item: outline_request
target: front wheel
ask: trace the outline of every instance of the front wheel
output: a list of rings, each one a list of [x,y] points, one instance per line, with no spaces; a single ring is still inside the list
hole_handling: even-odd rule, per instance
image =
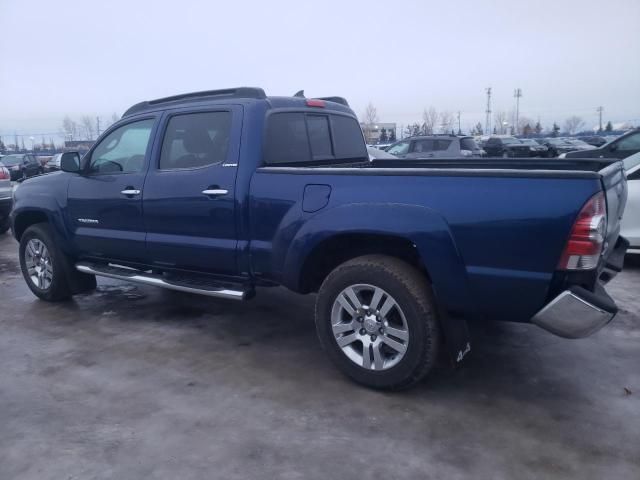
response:
[[[73,294],[91,290],[96,286],[95,276],[81,273],[76,271],[70,259],[56,246],[49,224],[41,223],[29,226],[20,239],[20,246],[19,250],[21,270],[28,286],[35,295],[41,299],[48,301],[60,301],[70,298]]]
[[[351,260],[336,268],[324,281],[318,294],[316,305],[316,327],[320,341],[332,360],[342,372],[357,382],[370,387],[382,389],[399,389],[406,388],[420,381],[435,365],[439,343],[439,331],[431,288],[425,276],[412,266],[396,258],[379,255],[368,255]]]

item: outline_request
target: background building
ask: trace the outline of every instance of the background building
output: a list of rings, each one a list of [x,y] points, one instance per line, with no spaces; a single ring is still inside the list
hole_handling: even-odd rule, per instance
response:
[[[396,123],[379,123],[369,124],[361,123],[361,127],[363,131],[365,138],[367,144],[390,143],[396,141]]]

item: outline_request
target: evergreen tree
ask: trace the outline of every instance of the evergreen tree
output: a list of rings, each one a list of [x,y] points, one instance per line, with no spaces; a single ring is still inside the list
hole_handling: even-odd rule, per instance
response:
[[[483,130],[481,122],[478,122],[475,127],[476,135],[483,135]]]
[[[379,143],[386,143],[388,140],[387,132],[386,128],[382,128],[381,131],[379,139]]]
[[[554,121],[552,129],[552,137],[557,137],[558,133],[560,132],[560,128]]]
[[[395,129],[391,129],[390,131],[389,138],[389,142],[396,142],[396,136]]]
[[[611,121],[608,121],[605,127],[605,132],[611,132],[613,131],[613,127]]]
[[[539,121],[535,124],[534,130],[537,135],[539,135],[541,134],[543,129]]]

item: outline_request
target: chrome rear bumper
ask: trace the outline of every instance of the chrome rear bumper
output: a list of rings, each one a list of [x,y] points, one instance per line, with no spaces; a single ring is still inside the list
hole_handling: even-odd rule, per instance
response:
[[[567,338],[580,338],[588,336],[596,332],[613,319],[618,311],[617,306],[601,286],[597,285],[595,294],[580,287],[573,287],[561,293],[534,316],[531,321],[540,327],[559,336]]]

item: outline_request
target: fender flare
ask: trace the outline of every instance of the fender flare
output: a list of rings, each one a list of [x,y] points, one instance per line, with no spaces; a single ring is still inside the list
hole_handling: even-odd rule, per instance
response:
[[[290,243],[284,260],[283,277],[283,284],[296,291],[301,283],[305,261],[320,243],[336,235],[349,234],[375,234],[398,237],[411,241],[418,251],[419,257],[431,279],[434,292],[440,304],[451,311],[473,311],[472,302],[465,264],[456,246],[447,223],[441,215],[428,207],[405,204],[373,203],[356,203],[343,205],[319,212],[307,220],[298,231]]]

